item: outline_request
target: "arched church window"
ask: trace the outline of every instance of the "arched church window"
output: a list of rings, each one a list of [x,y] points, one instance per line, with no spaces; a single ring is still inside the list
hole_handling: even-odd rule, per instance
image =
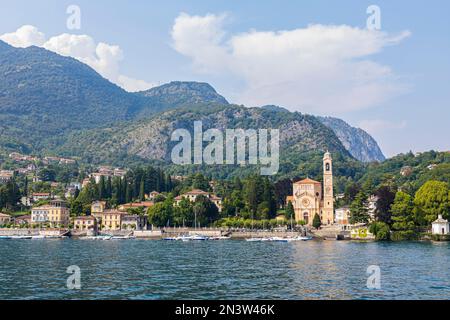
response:
[[[330,164],[328,163],[326,163],[326,171],[330,171]]]

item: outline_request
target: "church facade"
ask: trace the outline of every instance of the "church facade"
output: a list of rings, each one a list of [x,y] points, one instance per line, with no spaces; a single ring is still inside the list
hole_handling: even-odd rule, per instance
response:
[[[295,216],[295,221],[305,221],[307,225],[312,225],[314,217],[317,213],[320,217],[323,225],[330,225],[334,223],[334,206],[333,187],[332,158],[330,153],[326,152],[323,159],[323,185],[319,182],[308,178],[294,183],[293,186],[293,195],[288,197],[286,201],[291,201],[294,208]]]

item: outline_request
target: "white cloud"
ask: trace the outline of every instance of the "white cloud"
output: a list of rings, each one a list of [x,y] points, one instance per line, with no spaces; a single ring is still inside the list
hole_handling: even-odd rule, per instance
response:
[[[14,32],[1,35],[0,39],[9,44],[16,47],[20,47],[25,48],[33,45],[38,46],[42,46],[45,42],[45,35],[41,32],[39,32],[37,28],[33,26],[29,25],[24,25],[18,29]]]
[[[120,63],[124,57],[122,50],[119,46],[102,43],[96,43],[94,39],[87,35],[75,35],[66,33],[46,39],[45,35],[35,27],[27,25],[20,28],[15,32],[1,35],[0,39],[15,47],[27,47],[33,45],[39,46],[62,55],[72,57],[90,66],[105,78],[131,92],[144,90],[152,87],[155,85],[142,80],[134,79],[120,73]]]
[[[380,52],[387,46],[397,44],[410,35],[408,31],[395,35],[347,26],[311,25],[305,28],[285,31],[272,31],[262,32],[253,30],[248,32],[227,36],[223,28],[226,16],[209,14],[205,16],[193,16],[183,13],[176,18],[172,30],[173,47],[178,52],[192,59],[194,70],[203,73],[230,76],[238,83],[245,82],[245,87],[241,89],[236,102],[250,105],[277,104],[301,111],[325,114],[332,114],[372,107],[404,91],[406,87],[400,83],[390,68],[370,60],[368,57]]]
[[[376,135],[387,131],[404,129],[407,125],[407,121],[403,120],[399,122],[392,122],[387,120],[377,119],[373,119],[371,120],[364,120],[360,121],[358,126],[372,135]]]

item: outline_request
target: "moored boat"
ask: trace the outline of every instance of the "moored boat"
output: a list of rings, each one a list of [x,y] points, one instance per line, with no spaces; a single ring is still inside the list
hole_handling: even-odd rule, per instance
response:
[[[27,236],[22,235],[18,236],[10,236],[10,239],[19,240],[25,240],[32,239],[32,236]]]

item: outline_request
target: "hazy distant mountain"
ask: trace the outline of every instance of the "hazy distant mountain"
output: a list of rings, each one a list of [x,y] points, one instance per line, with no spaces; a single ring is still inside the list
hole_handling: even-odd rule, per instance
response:
[[[341,142],[353,157],[363,162],[384,161],[385,157],[374,138],[369,135],[368,133],[361,129],[352,127],[347,123],[341,119],[329,117],[317,117],[322,123],[333,130]],[[286,109],[275,105],[268,105],[260,107],[263,108],[261,109],[279,112],[290,112]]]
[[[380,161],[384,161],[385,157],[374,138],[362,129],[352,127],[347,123],[341,119],[329,117],[318,117],[324,124],[332,129],[348,151],[357,159],[364,162]]]

